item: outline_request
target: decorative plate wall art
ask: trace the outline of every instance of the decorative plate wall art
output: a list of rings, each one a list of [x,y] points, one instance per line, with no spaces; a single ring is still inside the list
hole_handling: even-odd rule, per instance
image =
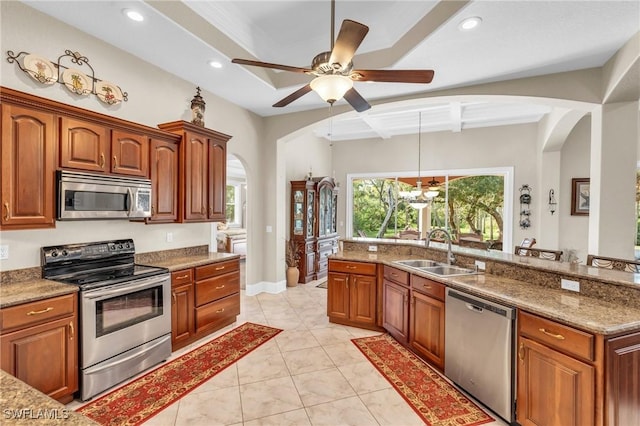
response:
[[[96,84],[96,96],[103,102],[107,104],[112,105],[119,103],[123,100],[122,90],[116,85],[112,83],[105,81],[98,81]]]
[[[68,68],[63,72],[62,77],[63,81],[65,85],[70,91],[79,95],[86,96],[92,92],[92,86],[90,81],[88,77],[82,72],[72,68]]]
[[[25,56],[23,61],[25,70],[27,70],[27,74],[40,83],[48,85],[55,83],[57,80],[57,72],[55,69],[53,64],[48,60],[38,55],[30,54]]]

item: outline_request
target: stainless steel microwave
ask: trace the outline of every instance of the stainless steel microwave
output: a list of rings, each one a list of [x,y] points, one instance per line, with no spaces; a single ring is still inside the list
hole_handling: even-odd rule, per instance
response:
[[[151,183],[149,179],[107,175],[100,175],[67,171],[57,171],[57,220],[115,219],[145,218],[151,216],[151,206],[152,200]]]

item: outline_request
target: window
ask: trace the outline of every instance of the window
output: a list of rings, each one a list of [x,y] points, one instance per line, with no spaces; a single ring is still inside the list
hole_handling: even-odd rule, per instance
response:
[[[228,226],[235,227],[243,227],[243,219],[242,215],[243,211],[242,200],[243,196],[242,194],[243,184],[232,182],[227,184],[226,189],[226,222]]]
[[[403,178],[387,176],[348,176],[350,187],[347,194],[348,200],[347,213],[351,218],[350,228],[347,235],[374,238],[416,238],[418,231],[436,227],[448,229],[458,242],[461,237],[465,240],[502,243],[506,247],[511,247],[511,216],[505,207],[513,204],[510,194],[512,186],[512,168],[501,170],[477,170],[451,171],[431,179],[439,180],[439,192],[424,210],[418,210],[410,206],[408,202],[399,196],[399,192],[410,190],[414,187],[416,178]],[[423,191],[428,185],[429,179],[423,179]]]

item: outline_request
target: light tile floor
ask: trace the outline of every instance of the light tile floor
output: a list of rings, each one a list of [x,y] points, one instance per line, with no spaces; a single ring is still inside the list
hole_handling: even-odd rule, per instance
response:
[[[146,422],[146,426],[213,425],[242,425],[246,426],[269,425],[396,425],[407,426],[424,424],[411,408],[351,342],[352,338],[378,334],[371,331],[329,323],[326,313],[327,290],[316,287],[318,281],[289,288],[283,293],[247,296],[242,291],[241,312],[236,323],[192,345],[172,354],[172,359],[193,349],[245,322],[254,322],[284,329],[279,335],[255,350]],[[77,400],[67,406],[73,410],[81,405]],[[488,425],[506,425],[502,420]]]

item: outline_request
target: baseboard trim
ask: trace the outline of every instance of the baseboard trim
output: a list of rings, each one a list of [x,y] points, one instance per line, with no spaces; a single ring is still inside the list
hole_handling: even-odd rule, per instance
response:
[[[249,296],[253,296],[261,293],[265,293],[276,294],[286,291],[287,288],[285,280],[277,282],[264,282],[264,281],[252,284],[246,284],[245,293]]]

